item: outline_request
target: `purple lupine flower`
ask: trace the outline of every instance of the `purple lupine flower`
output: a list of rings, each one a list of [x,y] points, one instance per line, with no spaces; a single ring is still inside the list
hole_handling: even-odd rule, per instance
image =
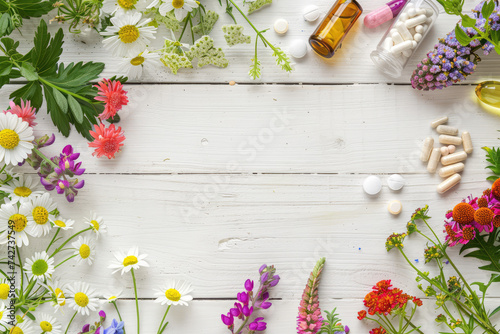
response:
[[[262,331],[266,330],[267,326],[267,324],[261,320],[265,319],[262,317],[257,317],[253,322],[248,325],[249,329],[253,331]]]
[[[223,323],[228,326],[233,326],[234,322],[234,318],[232,314],[228,313],[227,316],[223,314],[221,314],[221,318]]]
[[[85,324],[82,328],[82,333],[88,333],[90,330],[90,324]]]
[[[106,315],[105,311],[101,310],[100,309],[99,313],[98,313],[101,319],[101,322],[105,320],[106,319]]]
[[[249,279],[248,278],[245,282],[245,289],[248,291],[252,291],[254,287],[254,282]]]

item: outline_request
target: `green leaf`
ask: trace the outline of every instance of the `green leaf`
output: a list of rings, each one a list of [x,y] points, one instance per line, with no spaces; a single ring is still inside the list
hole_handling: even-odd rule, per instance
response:
[[[55,88],[53,88],[53,96],[55,101],[63,113],[67,113],[68,111],[68,102],[64,95],[57,89]]]
[[[30,81],[34,81],[38,79],[38,75],[35,70],[35,69],[30,63],[24,62],[19,70],[20,70],[21,74],[26,80]]]
[[[83,121],[83,113],[82,109],[80,105],[74,97],[68,94],[67,99],[69,107],[72,112],[72,113],[76,119],[77,122],[81,124]]]
[[[10,7],[14,9],[22,18],[39,17],[43,16],[49,12],[54,8],[53,5],[55,0],[44,1],[40,0],[10,0],[9,3]]]
[[[476,23],[476,19],[474,19],[466,15],[464,15],[464,17],[462,19],[462,26],[467,28],[468,27],[474,27]]]
[[[15,91],[10,94],[10,98],[13,99],[16,104],[20,104],[20,100],[22,99],[25,101],[29,100],[35,108],[39,109],[43,102],[43,96],[41,87],[38,81],[32,81]]]
[[[3,13],[0,18],[0,36],[10,35],[9,34],[13,31],[11,17],[9,13]]]
[[[0,57],[0,76],[4,76],[9,75],[12,69],[12,63],[11,63],[9,58],[7,57]]]
[[[488,264],[479,267],[479,269],[489,271],[500,274],[500,245],[496,245],[495,242],[499,237],[500,233],[500,229],[495,229],[494,231],[488,234],[477,234],[475,238],[468,243],[462,246],[460,250],[460,255],[466,250],[473,250],[463,256],[467,257],[471,257],[488,262]]]
[[[482,8],[481,12],[484,19],[485,18],[487,21],[493,12],[495,8],[495,4],[494,0],[489,0],[491,1],[485,1]]]
[[[461,26],[457,24],[455,28],[455,34],[458,41],[461,45],[466,46],[474,39],[470,37],[462,30]]]
[[[500,42],[500,30],[491,30],[490,32],[490,36],[492,40],[495,44],[499,44]]]
[[[29,53],[32,63],[40,75],[49,75],[55,73],[57,69],[57,64],[61,55],[64,35],[62,29],[60,29],[51,40],[51,34],[47,32],[47,26],[44,20],[41,21],[35,35],[34,42],[34,46]]]
[[[500,306],[499,306],[491,312],[489,316],[491,317],[495,314],[500,311]]]
[[[496,53],[500,55],[500,46],[495,46],[495,51],[498,52]]]
[[[500,175],[500,150],[499,148],[495,148],[483,147],[482,149],[486,151],[486,161],[491,165],[489,165],[484,168],[489,169],[496,175],[488,177],[487,179],[491,181],[495,181]]]

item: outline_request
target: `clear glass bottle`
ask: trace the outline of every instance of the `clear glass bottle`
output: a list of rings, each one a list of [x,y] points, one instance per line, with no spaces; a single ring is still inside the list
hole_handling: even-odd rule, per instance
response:
[[[335,54],[336,50],[340,47],[343,40],[351,28],[362,13],[362,6],[355,0],[338,0],[333,6],[327,15],[309,39],[309,42],[313,50],[319,55],[326,58],[330,58]]]
[[[377,46],[376,50],[371,53],[371,59],[379,70],[383,73],[394,78],[400,77],[408,61],[426,36],[428,32],[434,24],[439,14],[439,8],[434,0],[409,0],[403,9],[395,19]]]

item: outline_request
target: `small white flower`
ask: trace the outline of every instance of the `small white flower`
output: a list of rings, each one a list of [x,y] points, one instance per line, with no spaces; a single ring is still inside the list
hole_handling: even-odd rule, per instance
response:
[[[69,286],[68,289],[72,295],[73,299],[68,299],[69,306],[82,315],[89,315],[91,311],[96,311],[98,304],[98,298],[96,297],[96,293],[87,283],[83,282],[76,282],[73,286]]]
[[[171,305],[179,305],[188,306],[188,302],[194,298],[188,294],[193,291],[191,284],[184,281],[169,280],[160,290],[156,289],[155,296],[159,297],[154,301],[164,305],[164,304]]]
[[[52,200],[49,193],[45,192],[42,196],[37,197],[22,205],[26,205],[29,212],[28,217],[28,225],[30,229],[32,235],[36,237],[40,237],[49,234],[51,227],[50,221],[54,221],[55,217],[49,213],[57,208],[56,204]]]
[[[54,307],[56,314],[58,310],[59,311],[63,312],[63,308],[66,304],[66,299],[67,289],[66,285],[59,280],[57,279],[53,279],[48,282],[47,283],[47,288],[52,292],[53,296],[52,306]]]
[[[113,25],[108,27],[101,35],[106,36],[110,36],[103,40],[103,43],[106,48],[112,51],[113,55],[124,57],[133,57],[146,49],[150,40],[155,38],[154,34],[156,33],[157,28],[148,25],[151,21],[151,19],[145,19],[141,20],[142,14],[138,12],[118,14],[110,19]]]
[[[62,332],[62,325],[57,321],[55,317],[49,315],[44,313],[42,313],[37,315],[37,322],[39,325],[42,331],[42,333],[47,334],[61,334]]]
[[[106,292],[103,297],[105,298],[104,303],[110,303],[114,302],[120,298],[122,294],[123,290],[118,290],[120,291],[112,292]]]
[[[4,231],[0,235],[0,244],[4,244],[8,242],[10,238],[15,238],[16,244],[20,248],[24,245],[28,246],[29,244],[28,234],[34,236],[28,226],[28,221],[27,217],[29,214],[29,210],[25,204],[23,204],[18,208],[17,204],[7,203],[0,206],[0,229]],[[15,231],[15,236],[11,233]]]
[[[66,230],[73,229],[74,221],[75,220],[68,219],[64,219],[60,217],[57,217],[52,220],[53,225],[54,223],[54,228],[58,228],[62,230]]]
[[[90,218],[83,218],[85,219],[85,223],[91,226],[93,231],[96,235],[96,238],[98,238],[100,234],[105,234],[107,231],[107,226],[104,224],[103,219],[101,216],[97,216],[96,212],[91,212]]]
[[[131,79],[137,79],[143,76],[144,69],[151,73],[154,73],[155,68],[162,65],[160,61],[160,55],[156,53],[152,53],[146,50],[134,57],[128,57],[123,59],[121,64],[121,68],[126,68],[127,76]]]
[[[54,271],[54,259],[49,257],[45,251],[41,252],[35,252],[34,256],[31,259],[29,258],[26,259],[24,267],[27,275],[31,278],[33,277],[39,280],[43,281],[51,277]]]
[[[134,246],[126,253],[119,251],[113,253],[117,261],[113,261],[108,267],[109,268],[114,269],[113,274],[121,270],[121,274],[128,272],[132,269],[136,270],[142,267],[149,267],[149,264],[143,259],[147,257],[146,253],[141,255],[139,253],[138,247]]]
[[[191,11],[199,6],[197,2],[192,0],[166,0],[160,5],[159,10],[160,14],[164,16],[167,12],[174,11],[175,16],[178,21],[182,21],[187,15]]]
[[[102,4],[102,10],[104,13],[111,14],[119,13],[120,14],[131,10],[142,11],[146,9],[146,4],[144,0],[104,0]]]
[[[6,165],[10,164],[15,165],[23,161],[31,152],[34,146],[32,142],[34,140],[33,131],[28,122],[26,122],[16,115],[11,113],[3,114],[5,113],[0,113],[0,161],[4,161]]]
[[[33,325],[32,321],[28,320],[25,321],[21,323],[17,323],[15,326],[9,325],[8,324],[9,329],[8,333],[11,334],[35,334],[36,332],[33,327]]]
[[[8,317],[9,311],[6,306],[3,302],[0,302],[0,326],[2,326],[6,327],[8,322],[11,320]]]
[[[75,248],[74,254],[76,257],[78,263],[85,262],[89,265],[92,265],[94,258],[95,244],[87,237],[83,237],[79,236],[78,240],[72,243],[73,248]]]
[[[5,184],[0,187],[0,191],[8,192],[8,198],[10,198],[13,204],[18,202],[23,203],[33,199],[38,196],[42,195],[43,191],[41,185],[38,180],[34,180],[31,176],[25,176],[21,174],[18,177],[18,179],[14,178]]]

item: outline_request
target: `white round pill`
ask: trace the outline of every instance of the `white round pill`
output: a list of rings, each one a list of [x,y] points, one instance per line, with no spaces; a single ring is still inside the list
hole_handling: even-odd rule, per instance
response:
[[[422,40],[422,35],[420,33],[416,33],[413,37],[414,41],[418,42]]]
[[[281,34],[285,34],[288,30],[288,21],[287,21],[284,19],[279,19],[275,21],[274,25],[274,29],[276,33]]]
[[[303,58],[307,53],[307,45],[305,41],[303,40],[299,39],[295,40],[290,44],[289,51],[293,58]]]
[[[395,190],[395,191],[399,190],[403,188],[405,184],[405,180],[401,175],[397,174],[394,174],[390,176],[389,177],[387,180],[388,185],[391,190]]]
[[[455,152],[456,151],[456,147],[453,145],[449,145],[448,148],[449,153],[451,154]]]
[[[418,25],[415,27],[415,31],[418,33],[422,34],[424,31],[423,27],[422,25]]]
[[[382,182],[380,178],[376,176],[372,175],[366,178],[363,183],[363,188],[366,193],[370,195],[375,195],[379,193],[382,187]]]
[[[388,206],[388,210],[391,214],[396,215],[398,215],[402,210],[402,204],[400,201],[396,200],[389,202]]]
[[[303,16],[305,21],[312,22],[316,21],[319,17],[320,15],[320,11],[318,6],[314,5],[308,5],[310,6],[306,6],[303,10]]]
[[[446,155],[450,154],[449,148],[446,146],[444,146],[440,148],[441,154],[442,156],[446,156]]]

